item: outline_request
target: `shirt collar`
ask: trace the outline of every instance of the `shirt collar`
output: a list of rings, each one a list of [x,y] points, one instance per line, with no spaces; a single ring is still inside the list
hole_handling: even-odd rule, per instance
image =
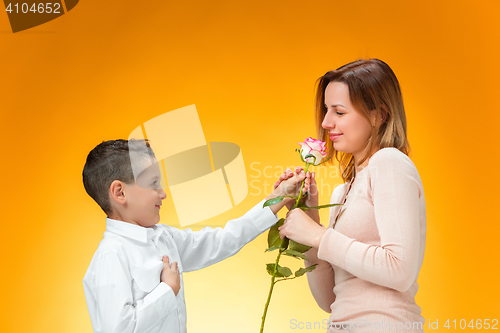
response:
[[[106,218],[106,230],[110,232],[145,243],[149,240],[153,240],[157,241],[163,230],[155,225],[153,228],[148,228],[136,225],[122,221]]]

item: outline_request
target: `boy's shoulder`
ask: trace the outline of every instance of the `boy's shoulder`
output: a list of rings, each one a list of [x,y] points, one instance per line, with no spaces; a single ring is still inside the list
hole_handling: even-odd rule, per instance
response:
[[[96,254],[104,255],[113,253],[114,254],[119,254],[125,252],[125,247],[123,236],[118,235],[110,232],[106,230],[103,235],[103,237],[98,246],[96,250]]]
[[[106,264],[109,261],[119,261],[121,265],[126,267],[129,266],[129,261],[142,251],[141,240],[147,241],[147,237],[144,230],[140,227],[121,221],[106,219],[106,231],[104,232],[102,240],[100,241],[89,265],[87,273],[95,271],[99,267]]]
[[[94,265],[100,260],[108,256],[112,256],[125,259],[126,247],[121,236],[111,233],[106,230],[103,235],[103,239],[99,243],[97,248],[92,258],[89,268]]]

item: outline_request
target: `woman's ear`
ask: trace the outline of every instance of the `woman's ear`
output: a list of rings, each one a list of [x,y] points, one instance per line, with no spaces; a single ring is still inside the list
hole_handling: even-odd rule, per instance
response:
[[[381,116],[380,123],[379,125],[381,126],[387,121],[388,115],[387,107],[385,105],[381,105],[380,109],[381,111]]]
[[[379,120],[378,127],[382,126],[387,120],[388,113],[386,108],[385,105],[381,105],[380,110],[380,116]],[[370,115],[372,127],[375,127],[375,125],[377,121],[377,115],[378,113],[376,109],[374,109],[370,111]]]
[[[126,200],[125,187],[123,182],[118,180],[114,180],[111,184],[109,194],[110,192],[110,200],[116,202],[120,204],[125,204]]]

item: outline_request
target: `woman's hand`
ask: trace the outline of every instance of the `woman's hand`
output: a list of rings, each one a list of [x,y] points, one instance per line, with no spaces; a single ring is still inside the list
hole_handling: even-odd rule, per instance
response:
[[[313,172],[311,176],[310,187],[304,202],[306,206],[311,207],[315,207],[319,205],[318,195],[319,196],[317,185],[315,178],[315,173]],[[305,211],[306,214],[313,220],[317,223],[319,224],[320,222],[319,210],[317,209],[310,209]]]
[[[286,237],[294,241],[314,248],[318,248],[322,238],[327,229],[317,223],[301,209],[294,209],[288,212],[284,224],[279,228],[280,232],[280,238],[282,239]]]

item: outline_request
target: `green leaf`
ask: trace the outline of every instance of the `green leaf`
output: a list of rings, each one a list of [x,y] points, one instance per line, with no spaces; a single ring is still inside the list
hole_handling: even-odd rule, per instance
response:
[[[266,249],[265,252],[269,252],[282,248],[279,246],[273,246],[273,247]]]
[[[308,259],[308,258],[300,252],[293,250],[289,249],[285,251],[282,254],[293,257],[299,259],[309,260]]]
[[[285,250],[288,248],[289,244],[289,239],[286,237],[282,240],[281,247],[284,251]]]
[[[278,203],[282,201],[283,199],[289,197],[287,198],[297,199],[297,196],[292,196],[286,195],[284,196],[279,196],[275,198],[267,200],[264,204],[263,207],[271,206]]]
[[[300,201],[297,206],[297,208],[299,208],[305,211],[305,210],[312,209],[306,205],[306,204],[301,201]]]
[[[292,275],[292,274],[291,270],[287,267],[282,267],[279,265],[277,265],[276,277],[287,277]],[[270,264],[266,264],[266,269],[268,273],[272,276],[274,271],[275,263],[268,263]]]
[[[305,273],[313,271],[316,268],[317,264],[315,264],[306,268],[301,268],[295,272],[295,277],[299,277],[305,274]]]
[[[284,277],[288,277],[292,275],[292,270],[291,272],[290,268],[286,267],[280,267],[278,271],[279,274]]]
[[[330,204],[317,206],[311,207],[307,206],[305,203],[301,202],[299,202],[297,206],[297,208],[299,208],[303,210],[304,211],[311,209],[318,209],[318,210],[323,208],[327,208],[339,205],[343,205],[341,204]]]
[[[289,249],[295,251],[300,252],[298,253],[303,253],[307,251],[312,248],[309,246],[308,246],[298,243],[294,241],[290,241],[290,244]]]
[[[331,159],[331,157],[328,157],[328,158],[324,160],[320,163],[319,162],[318,166],[324,163],[325,163]]]
[[[273,275],[275,263],[270,263],[266,264],[266,269],[269,274],[270,275],[272,276]],[[279,264],[278,267],[279,269]]]
[[[284,218],[281,218],[274,226],[270,228],[268,235],[268,248],[271,248],[277,246],[277,247],[281,247],[282,243],[282,241],[279,235],[279,232],[278,228],[283,225],[283,224],[285,220]]]
[[[278,197],[268,200],[264,203],[263,207],[271,206],[280,202],[286,197],[284,196],[278,196]]]
[[[299,154],[300,157],[303,163],[304,162],[305,163],[306,162],[303,157],[301,151],[302,150],[297,149],[296,150]]]
[[[330,204],[326,205],[322,205],[313,207],[309,207],[302,210],[313,209],[318,209],[318,210],[323,208],[327,208],[340,205],[344,205],[342,204]]]

